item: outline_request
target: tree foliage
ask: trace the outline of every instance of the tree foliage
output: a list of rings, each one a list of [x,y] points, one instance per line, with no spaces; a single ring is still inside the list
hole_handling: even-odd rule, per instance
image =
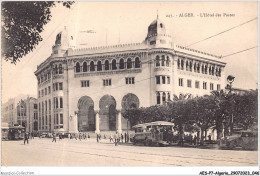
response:
[[[50,21],[52,16],[51,13],[51,7],[54,7],[57,2],[51,1],[6,1],[2,3],[2,29],[1,27],[2,33],[2,56],[6,61],[10,61],[15,64],[24,56],[30,52],[38,45],[40,41],[42,41],[41,33],[44,29],[44,25],[45,25]],[[70,8],[74,2],[66,1],[67,2],[62,2],[64,7]]]
[[[212,95],[208,95],[201,97],[190,98],[190,96],[186,95],[174,96],[174,100],[170,101],[163,105],[158,105],[145,108],[133,109],[126,110],[122,115],[129,120],[132,125],[149,122],[162,120],[165,121],[172,121],[175,125],[175,129],[179,132],[180,136],[184,134],[185,131],[190,132],[199,131],[206,132],[210,128],[217,129],[217,137],[219,140],[222,135],[222,131],[224,131],[224,135],[227,135],[230,127],[234,125],[235,126],[239,126],[246,130],[253,127],[257,125],[258,101],[258,95],[257,90],[251,90],[253,91],[248,91],[241,95],[237,94],[226,93],[223,91],[216,91],[212,92]],[[201,132],[201,139],[203,134]]]

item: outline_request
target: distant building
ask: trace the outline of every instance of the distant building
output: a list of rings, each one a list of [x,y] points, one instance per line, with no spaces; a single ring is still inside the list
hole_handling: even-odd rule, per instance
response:
[[[10,99],[7,102],[2,105],[2,122],[6,122],[9,126],[20,125],[26,128],[26,131],[29,132],[38,131],[38,120],[37,99],[32,97],[29,97],[25,98],[25,96],[21,96],[23,97],[18,97]]]
[[[96,132],[113,130],[121,131],[127,129],[127,120],[122,116],[122,112],[129,108],[147,107],[153,105],[165,103],[175,95],[190,93],[195,96],[200,96],[205,94],[209,94],[213,90],[217,90],[224,89],[226,79],[225,74],[225,67],[226,63],[222,61],[220,57],[200,51],[177,45],[173,42],[173,38],[167,33],[166,26],[158,17],[149,25],[147,35],[143,43],[125,44],[87,48],[81,49],[75,47],[75,39],[71,36],[66,28],[57,34],[55,44],[52,48],[52,52],[51,56],[38,66],[35,74],[38,80],[38,101],[39,131],[53,131],[57,129],[63,129],[63,131],[72,133],[79,131],[96,131]]]

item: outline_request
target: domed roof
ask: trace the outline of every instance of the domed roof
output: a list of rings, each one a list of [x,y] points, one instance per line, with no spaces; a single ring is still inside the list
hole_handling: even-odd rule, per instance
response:
[[[164,22],[160,19],[158,18],[154,20],[149,26],[154,25],[160,24],[164,24]]]
[[[66,29],[66,25],[63,30],[56,35],[56,38],[55,45],[61,45],[68,46],[72,44],[73,42],[73,36],[70,36],[67,27]]]

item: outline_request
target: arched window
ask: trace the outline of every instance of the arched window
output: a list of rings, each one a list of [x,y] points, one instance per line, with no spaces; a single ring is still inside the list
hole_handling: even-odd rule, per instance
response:
[[[127,69],[128,69],[132,68],[132,62],[131,58],[128,58],[127,61]]]
[[[169,67],[170,63],[169,65],[170,62],[169,57],[168,55],[166,61],[166,66]]]
[[[97,64],[97,71],[102,71],[102,66],[101,61],[98,61]]]
[[[167,96],[167,100],[170,101],[170,93],[168,91]]]
[[[190,62],[186,61],[186,71],[188,71],[189,67],[189,63]]]
[[[204,74],[204,65],[202,65],[202,74]]]
[[[180,69],[180,59],[178,59],[178,69]]]
[[[162,102],[165,103],[166,101],[166,93],[164,91],[162,97]]]
[[[212,69],[212,75],[214,75],[214,66]]]
[[[116,60],[114,58],[112,61],[112,70],[116,70],[117,68],[116,64]]]
[[[59,64],[59,74],[63,74],[63,71],[62,64]]]
[[[124,69],[124,59],[120,59],[119,68],[120,69]]]
[[[83,64],[83,72],[87,72],[87,63],[85,61]]]
[[[184,62],[185,61],[181,60],[181,70],[184,70]]]
[[[109,70],[109,61],[107,59],[105,62],[105,70]]]
[[[196,67],[196,63],[194,63],[194,71],[195,73],[197,68]]]
[[[139,57],[136,57],[135,60],[135,68],[140,68],[140,62]]]
[[[55,74],[58,74],[58,67],[59,66],[55,65]]]
[[[156,57],[156,67],[160,66],[160,59],[158,55]]]
[[[157,92],[157,104],[161,104],[160,100],[161,98],[160,99],[160,94],[161,93]]]
[[[189,64],[190,68],[190,71],[192,71],[192,62],[190,60],[190,66]]]
[[[95,66],[93,61],[91,61],[90,64],[90,71],[95,71]]]
[[[205,73],[206,75],[207,73],[207,68],[208,70],[207,65],[205,65],[205,71],[204,69]]]
[[[219,77],[221,77],[221,68],[219,68]]]
[[[211,65],[209,68],[209,74],[210,76],[212,72],[211,71]]]
[[[165,57],[166,56],[162,55],[161,65],[164,66],[165,66]]]
[[[198,64],[197,67],[197,72],[200,73],[200,64]]]
[[[76,66],[76,72],[80,72],[80,65],[77,61]]]

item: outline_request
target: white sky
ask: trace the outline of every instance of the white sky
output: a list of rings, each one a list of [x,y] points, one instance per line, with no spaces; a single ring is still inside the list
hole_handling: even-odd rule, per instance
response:
[[[57,34],[64,26],[68,26],[72,31],[95,30],[97,33],[82,33],[78,32],[76,38],[79,47],[88,47],[106,45],[106,30],[107,32],[107,45],[122,43],[135,43],[142,42],[145,38],[147,34],[147,29],[149,25],[156,17],[158,8],[159,14],[159,18],[165,23],[169,33],[174,37],[174,43],[185,46],[213,35],[250,20],[258,16],[257,9],[257,2],[77,2],[72,9],[67,9],[59,5],[52,9],[52,17],[51,22],[46,25],[42,34],[43,40],[32,53],[23,58],[15,65],[2,59],[2,102],[6,102],[10,98],[15,97],[20,94],[24,94],[37,95],[37,81],[34,72],[39,64],[49,57]],[[192,48],[214,54],[223,56],[258,45],[258,28],[257,24],[258,20],[255,20],[247,24],[192,46]],[[257,48],[239,54],[221,59],[227,63],[226,70],[226,75],[231,74],[235,76],[234,87],[246,89],[253,89],[257,88],[258,77],[258,57]],[[199,17],[200,13],[224,13],[235,14],[235,17]],[[167,18],[166,15],[171,14],[175,16],[181,13],[193,13],[196,17],[179,17]]]

